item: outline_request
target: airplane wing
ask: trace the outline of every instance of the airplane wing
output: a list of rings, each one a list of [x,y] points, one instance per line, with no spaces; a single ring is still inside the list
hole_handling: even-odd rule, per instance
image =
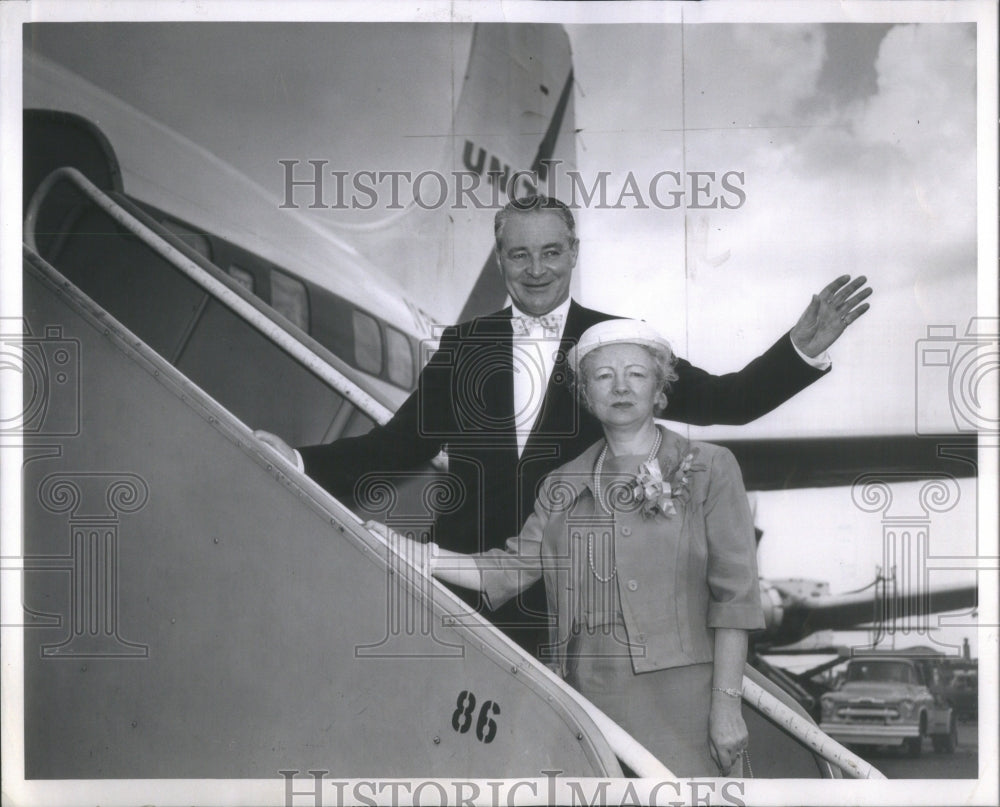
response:
[[[742,468],[746,489],[760,491],[818,487],[849,486],[864,477],[873,478],[880,475],[899,481],[908,475],[916,480],[944,475],[962,478],[976,476],[978,452],[975,435],[956,434],[927,436],[907,435],[843,437],[716,441],[732,450]]]

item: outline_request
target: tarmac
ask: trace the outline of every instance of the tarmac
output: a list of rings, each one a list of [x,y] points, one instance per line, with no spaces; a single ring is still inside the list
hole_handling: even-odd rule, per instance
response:
[[[977,779],[979,774],[978,735],[979,728],[976,721],[958,723],[958,747],[953,754],[938,753],[933,750],[930,739],[925,739],[920,757],[910,758],[903,747],[859,747],[854,751],[876,767],[889,779]]]

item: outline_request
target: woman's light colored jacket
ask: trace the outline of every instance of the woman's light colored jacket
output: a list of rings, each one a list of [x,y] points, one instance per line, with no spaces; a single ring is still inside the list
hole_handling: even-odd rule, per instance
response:
[[[757,571],[754,527],[739,467],[729,449],[705,443],[692,442],[660,426],[664,438],[657,456],[665,478],[689,452],[694,454],[686,501],[676,503],[676,514],[643,514],[637,504],[610,517],[598,509],[594,495],[594,467],[603,439],[544,479],[534,510],[519,535],[508,540],[505,550],[493,549],[475,556],[483,578],[483,589],[491,608],[498,606],[544,575],[549,611],[555,617],[542,659],[561,675],[566,673],[566,646],[575,626],[582,623],[580,593],[589,581],[588,534],[596,541],[614,531],[615,571],[634,671],[640,672],[711,661],[714,649],[714,628],[756,629],[764,626]]]

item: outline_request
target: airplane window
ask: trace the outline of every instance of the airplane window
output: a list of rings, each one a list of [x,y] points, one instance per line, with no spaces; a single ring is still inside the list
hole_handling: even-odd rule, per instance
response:
[[[187,227],[172,220],[165,218],[161,222],[162,226],[208,260],[212,261],[212,252],[211,245],[207,237],[202,233],[195,232]]]
[[[408,390],[412,387],[414,378],[413,358],[409,339],[401,332],[391,327],[387,327],[387,351],[389,380],[396,385]]]
[[[379,326],[376,320],[370,316],[356,310],[353,313],[353,328],[355,363],[358,368],[373,375],[380,375],[382,371],[382,341]]]
[[[254,278],[251,272],[235,264],[231,264],[226,272],[238,283],[252,293],[254,292]]]
[[[309,332],[309,318],[308,299],[306,289],[303,282],[277,271],[271,271],[271,306],[304,332]]]

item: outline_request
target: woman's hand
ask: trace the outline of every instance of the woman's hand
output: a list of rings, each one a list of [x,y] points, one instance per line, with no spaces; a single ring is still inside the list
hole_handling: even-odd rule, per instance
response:
[[[715,628],[715,653],[708,732],[710,753],[724,775],[742,775],[741,767],[734,768],[748,742],[748,731],[741,712],[742,699],[739,695],[741,689],[748,642],[746,629]]]
[[[474,558],[442,548],[433,542],[422,543],[400,535],[383,524],[373,521],[368,521],[363,525],[369,530],[384,537],[390,546],[412,563],[422,569],[424,573],[457,586],[477,591],[482,590],[482,577]]]
[[[367,521],[364,525],[368,530],[382,536],[397,553],[408,560],[414,565],[428,573],[430,572],[432,550],[433,544],[419,542],[413,539],[399,534],[380,522],[372,521]]]
[[[741,699],[732,697],[723,693],[714,693],[709,718],[709,746],[711,755],[718,766],[722,775],[729,775],[734,765],[739,759],[742,751],[748,746],[748,731],[741,712]]]

